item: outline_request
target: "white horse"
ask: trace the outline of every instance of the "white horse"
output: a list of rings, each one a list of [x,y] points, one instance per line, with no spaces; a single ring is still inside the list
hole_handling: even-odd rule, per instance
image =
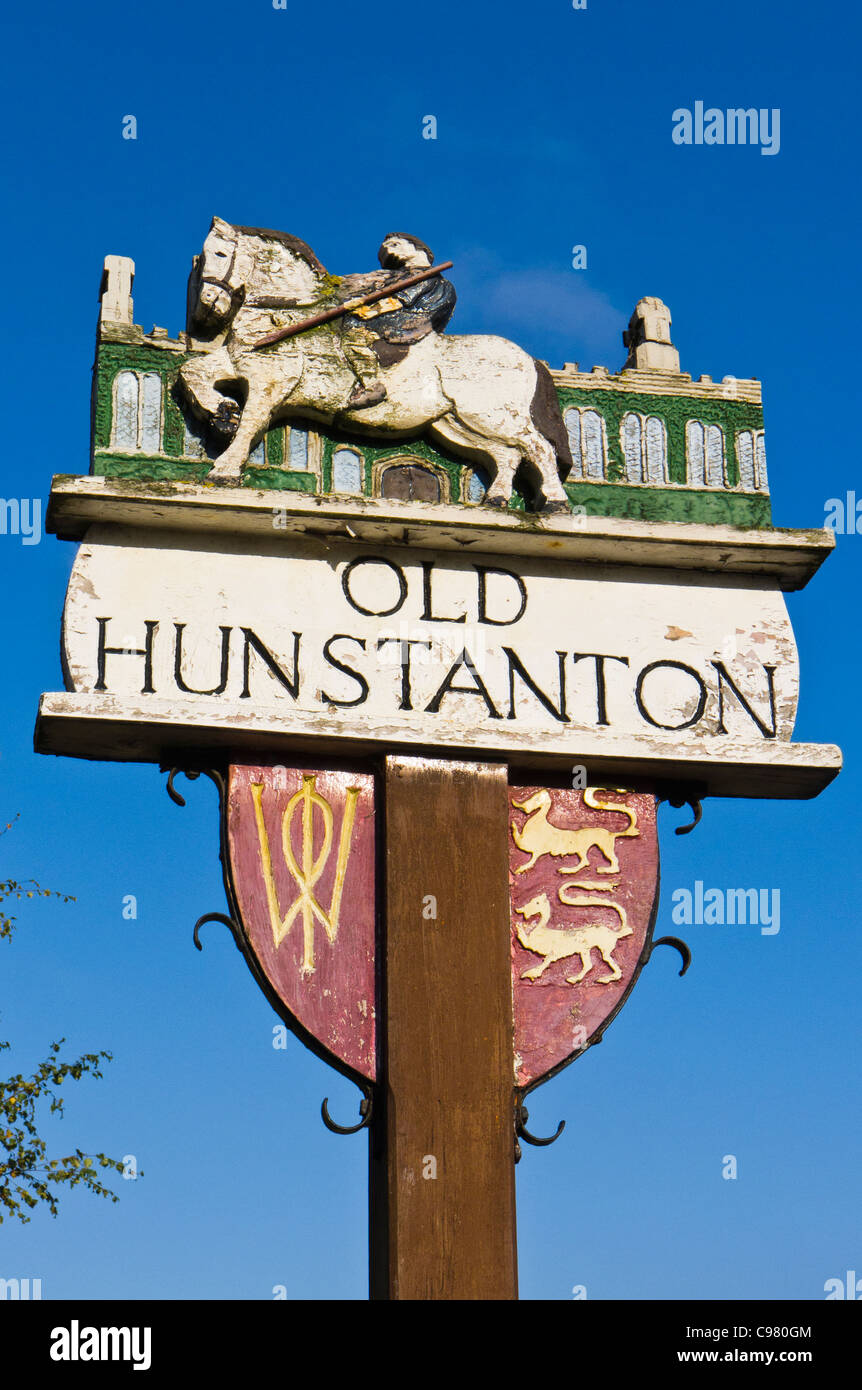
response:
[[[510,498],[515,474],[522,462],[538,508],[562,512],[571,510],[561,481],[572,463],[557,397],[547,368],[509,340],[492,336],[453,336],[433,332],[411,348],[402,361],[380,368],[387,395],[382,402],[357,412],[345,406],[356,377],[342,349],[339,319],[256,351],[254,345],[275,330],[344,301],[345,294],[304,242],[281,232],[232,225],[214,217],[190,290],[191,327],[209,336],[210,347],[187,361],[179,371],[180,384],[195,415],[233,439],[211,468],[209,478],[237,481],[252,449],[275,422],[297,416],[358,433],[404,439],[422,433],[459,456],[484,462],[492,478],[484,504],[504,507]]]

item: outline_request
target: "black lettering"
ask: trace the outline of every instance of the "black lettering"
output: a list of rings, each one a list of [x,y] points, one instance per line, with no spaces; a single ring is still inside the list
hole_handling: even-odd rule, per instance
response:
[[[516,719],[514,686],[516,673],[554,718],[565,723],[569,722],[566,710],[566,687],[565,664],[567,653],[557,651],[559,666],[559,708],[555,707],[551,700],[537,685],[527,671],[517,654],[511,649],[504,646],[502,649],[506,656],[509,664],[509,690],[510,706],[507,718]]]
[[[400,567],[384,557],[358,557],[349,563],[345,568],[342,575],[342,588],[346,599],[355,610],[366,616],[388,616],[397,612],[402,606],[407,596],[407,582]],[[381,610],[371,610],[359,604],[352,596],[350,590],[350,578],[356,568],[366,564],[376,564],[385,566],[395,574],[399,585],[399,599],[392,607]]]
[[[153,641],[155,632],[159,625],[157,620],[145,620],[146,635],[144,649],[110,648],[105,645],[106,635],[106,626],[111,618],[98,618],[99,630],[97,657],[97,679],[93,690],[100,691],[108,690],[105,680],[107,655],[131,655],[144,657],[144,683],[141,693],[155,693],[152,681],[153,671]]]
[[[724,723],[724,702],[723,681],[727,684],[745,711],[755,723],[764,738],[775,739],[777,730],[774,683],[775,666],[762,666],[767,674],[769,693],[770,713],[772,724],[771,729],[760,719],[725,668],[724,663],[712,661],[718,676],[718,731],[724,734],[728,733]]]
[[[411,695],[410,664],[411,659],[410,648],[414,645],[423,646],[430,650],[432,646],[431,640],[411,639],[400,639],[400,657],[402,676],[402,686],[400,710],[413,710]],[[388,637],[378,639],[377,644],[378,651],[390,642],[397,642],[399,638]]]
[[[574,653],[572,661],[576,664],[583,659],[593,659],[596,663],[595,672],[596,676],[597,726],[608,726],[610,722],[607,716],[606,695],[606,683],[604,667],[605,661],[612,660],[628,666],[629,658],[602,654],[580,654]]]
[[[174,674],[176,685],[181,692],[196,695],[220,695],[226,690],[229,668],[229,645],[232,628],[219,625],[222,637],[220,684],[210,690],[196,690],[185,683],[182,674],[182,653],[183,633],[186,623],[175,623],[175,649]]]
[[[293,631],[294,645],[292,677],[283,670],[269,650],[251,629],[241,627],[244,638],[243,665],[243,686],[239,698],[250,698],[250,661],[252,649],[262,658],[271,673],[289,693],[294,700],[298,698],[300,681],[299,654],[301,635]]]
[[[448,693],[464,693],[470,695],[479,695],[485,702],[490,717],[498,719],[502,717],[496,709],[487,690],[466,649],[464,649],[453,665],[431,701],[426,707],[426,712],[439,713],[444,696]],[[462,666],[468,670],[475,682],[474,687],[457,686],[453,684],[455,677]]]
[[[690,727],[699,721],[704,712],[707,699],[707,691],[704,681],[696,670],[681,662],[667,660],[653,662],[643,668],[638,677],[635,690],[635,697],[638,711],[645,720],[657,728],[674,731]],[[699,686],[699,699],[694,715],[678,725],[663,724],[652,717],[645,708],[642,696],[643,687],[646,676],[655,670],[662,667],[681,670],[692,676]]]
[[[423,592],[424,606],[422,616],[422,620],[428,621],[462,623],[466,622],[466,612],[457,617],[444,617],[433,614],[432,583],[432,575],[434,567],[434,562],[422,561],[423,575]]]
[[[523,616],[526,610],[528,597],[526,586],[520,576],[506,569],[491,566],[475,565],[478,578],[478,621],[485,624],[501,626],[510,625],[518,622]],[[487,576],[490,574],[504,575],[514,580],[519,590],[521,598],[521,605],[519,611],[514,617],[507,619],[497,619],[487,616]]]
[[[364,651],[366,647],[365,640],[346,634],[335,634],[327,640],[322,651],[325,660],[336,669],[356,680],[360,687],[361,693],[353,700],[339,700],[321,691],[320,698],[324,702],[341,707],[353,707],[364,703],[368,697],[369,691],[368,682],[362,674],[347,666],[331,654],[331,647],[334,642],[340,640],[348,640],[356,642]]]

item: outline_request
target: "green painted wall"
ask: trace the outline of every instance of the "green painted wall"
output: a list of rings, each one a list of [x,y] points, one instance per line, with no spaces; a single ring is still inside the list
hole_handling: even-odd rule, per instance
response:
[[[608,481],[620,481],[626,479],[620,432],[623,416],[630,411],[646,416],[655,415],[664,421],[667,433],[669,482],[683,484],[686,480],[686,425],[689,419],[722,426],[725,438],[728,484],[732,487],[738,484],[739,474],[734,437],[739,430],[764,428],[762,406],[746,402],[703,399],[695,396],[666,396],[604,389],[561,387],[557,392],[564,412],[570,405],[596,409],[604,417],[608,447]]]
[[[707,524],[718,524],[750,528],[771,528],[770,498],[761,494],[733,494],[716,490],[593,483],[578,482],[564,485],[572,505],[585,507],[587,516],[612,516],[651,521],[674,521]]]
[[[659,521],[686,521],[762,528],[772,526],[769,496],[716,489],[686,488],[686,422],[693,419],[723,427],[729,484],[733,488],[739,477],[734,437],[738,431],[763,429],[762,407],[752,403],[621,391],[597,387],[558,387],[562,409],[574,406],[596,409],[604,418],[608,450],[608,482],[575,481],[565,485],[572,506],[583,506],[589,516],[616,516]],[[202,481],[211,467],[208,461],[183,458],[184,425],[175,387],[177,370],[190,355],[179,350],[120,343],[101,343],[97,350],[93,387],[92,471],[98,475],[130,479]],[[120,370],[159,373],[164,383],[163,453],[159,456],[116,452],[111,448],[114,379]],[[435,465],[448,477],[451,502],[463,502],[464,463],[435,449],[425,440],[383,445],[349,435],[319,431],[323,440],[320,487],[324,494],[332,489],[332,457],[340,446],[358,451],[364,460],[364,493],[371,494],[374,464],[403,454]],[[667,431],[669,487],[627,484],[620,434],[621,419],[629,410],[663,419]],[[277,426],[266,437],[267,468],[251,466],[244,471],[244,484],[257,488],[314,493],[319,486],[316,474],[285,469],[285,427]],[[526,510],[523,492],[517,485],[510,505],[513,510]]]

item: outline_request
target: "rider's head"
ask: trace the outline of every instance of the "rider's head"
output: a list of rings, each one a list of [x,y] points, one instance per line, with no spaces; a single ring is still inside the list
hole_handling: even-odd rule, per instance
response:
[[[379,250],[378,257],[381,266],[385,269],[423,269],[431,265],[434,259],[433,253],[425,243],[410,234],[392,233],[385,237]]]

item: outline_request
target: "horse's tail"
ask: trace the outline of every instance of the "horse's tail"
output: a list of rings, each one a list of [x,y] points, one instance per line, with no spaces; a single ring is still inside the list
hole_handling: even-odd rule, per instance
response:
[[[536,371],[536,385],[530,409],[531,417],[536,428],[550,443],[555,450],[560,478],[564,481],[574,465],[567,432],[563,419],[559,401],[550,372],[542,361],[534,359]]]
[[[627,829],[614,833],[620,837],[626,838],[635,836],[639,833],[636,828],[637,824],[637,813],[627,806],[612,802],[598,800],[598,792],[604,790],[600,788],[588,788],[584,790],[583,797],[584,804],[593,809],[616,812],[627,816],[629,823]],[[603,789],[607,790],[625,791],[625,789]]]

